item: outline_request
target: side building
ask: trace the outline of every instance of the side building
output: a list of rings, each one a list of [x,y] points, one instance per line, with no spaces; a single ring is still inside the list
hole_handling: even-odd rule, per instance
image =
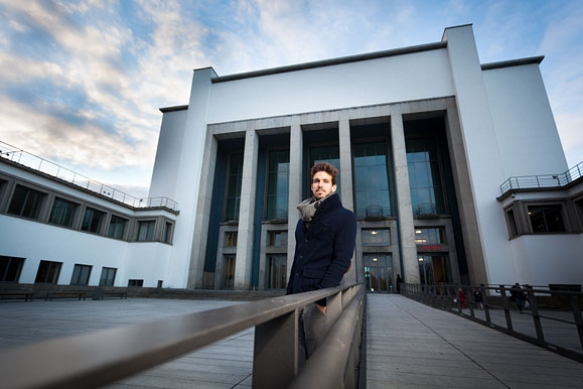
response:
[[[33,221],[10,210],[19,186],[40,191],[58,184],[56,180],[31,172],[20,178],[13,163],[6,171],[0,158],[0,229],[0,258],[23,258],[21,282],[37,280],[41,258],[62,256],[67,273],[56,282],[67,284],[81,257],[102,269],[117,266],[116,285],[125,286],[142,279],[143,286],[204,289],[283,290],[295,249],[293,232],[299,216],[295,206],[310,195],[309,171],[314,162],[329,161],[340,169],[339,193],[345,207],[354,210],[358,220],[357,246],[346,282],[364,282],[370,291],[392,291],[397,274],[412,283],[577,284],[583,277],[583,265],[579,254],[583,248],[583,184],[578,169],[568,169],[539,67],[543,56],[481,65],[471,25],[447,28],[440,42],[405,48],[220,77],[210,68],[194,70],[189,105],[164,108],[149,198],[171,198],[176,207],[125,207],[114,200],[73,189],[56,188],[47,195],[43,218]],[[87,234],[79,218],[75,228],[57,228],[49,220],[57,198],[79,203],[79,216],[89,208],[105,211],[101,233]],[[128,235],[119,241],[107,236],[113,216],[127,219]],[[141,221],[155,218],[153,242],[140,241]],[[87,282],[96,286],[100,278],[97,273]]]

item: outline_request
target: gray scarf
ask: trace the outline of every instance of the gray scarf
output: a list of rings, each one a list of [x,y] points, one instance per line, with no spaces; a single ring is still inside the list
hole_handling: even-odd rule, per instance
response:
[[[300,212],[302,220],[304,221],[307,227],[308,227],[321,203],[334,193],[331,194],[317,201],[313,196],[301,202],[297,207]]]

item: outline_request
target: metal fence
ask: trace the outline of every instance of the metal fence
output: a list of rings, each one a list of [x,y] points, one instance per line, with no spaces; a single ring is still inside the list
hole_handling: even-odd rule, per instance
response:
[[[142,198],[135,197],[121,191],[111,186],[104,184],[68,169],[45,159],[0,141],[0,158],[22,165],[42,173],[46,174],[113,200],[135,208],[141,208],[164,207],[175,211],[178,210],[178,203],[166,197]]]
[[[97,388],[114,382],[216,342],[251,327],[255,328],[252,388],[264,389],[283,388],[337,388],[358,389],[365,375],[361,365],[363,347],[364,289],[361,284],[357,284],[241,304],[213,310],[60,339],[0,351],[0,387],[15,389],[50,388],[61,389],[78,389]],[[329,330],[328,335],[303,368],[298,373],[298,309],[323,298],[327,299],[326,318]]]
[[[535,288],[527,285],[522,286],[521,296],[523,305],[519,307],[511,293],[511,285],[433,285],[403,284],[401,290],[403,295],[428,305],[449,311],[531,343],[583,363],[583,320],[582,316],[583,294],[580,286],[571,290],[539,287]],[[483,299],[482,308],[473,295],[476,290],[480,291]],[[460,288],[466,297],[465,302],[460,299]]]
[[[520,176],[511,177],[508,179],[500,186],[501,194],[514,189],[524,189],[547,188],[560,188],[582,177],[583,177],[583,162],[582,162],[562,173],[538,175]]]

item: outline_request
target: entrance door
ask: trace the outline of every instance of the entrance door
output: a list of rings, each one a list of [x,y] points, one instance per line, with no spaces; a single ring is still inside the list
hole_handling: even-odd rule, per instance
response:
[[[421,285],[429,285],[448,284],[450,280],[447,264],[446,256],[442,254],[419,254],[418,256]]]
[[[371,292],[392,292],[393,288],[392,273],[392,258],[391,254],[364,254],[363,259],[365,275],[365,285],[367,290]]]

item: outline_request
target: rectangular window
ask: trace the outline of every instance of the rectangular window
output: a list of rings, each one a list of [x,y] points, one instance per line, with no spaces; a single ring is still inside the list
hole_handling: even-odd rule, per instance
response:
[[[514,211],[512,208],[506,211],[506,216],[508,227],[510,238],[512,238],[518,236],[518,230]]]
[[[390,253],[384,254],[380,253],[372,254],[363,254],[363,263],[365,275],[365,286],[367,290],[379,292],[388,291],[392,291],[393,287],[392,256]]]
[[[19,185],[17,185],[15,189],[7,213],[33,219],[38,219],[40,215],[40,211],[42,206],[43,201],[47,194]]]
[[[138,234],[137,241],[143,241],[141,242],[150,241],[154,241],[155,221],[140,221],[138,224]]]
[[[92,266],[75,264],[71,281],[71,285],[88,285],[90,277]]]
[[[233,289],[234,287],[235,264],[235,256],[228,255],[224,257],[224,265],[225,263],[223,281],[224,289]]]
[[[420,245],[441,244],[445,243],[445,235],[444,228],[436,227],[438,228],[419,227],[415,229],[415,244]]]
[[[335,166],[339,171],[340,169],[339,149],[337,145],[332,146],[311,147],[310,151],[310,168],[316,164],[323,162],[327,162]],[[341,197],[341,175],[338,175],[336,185],[337,183],[337,188],[336,193]],[[307,186],[308,190],[311,186],[311,182],[310,181]],[[310,191],[307,196],[311,195]],[[309,173],[307,177],[311,177]]]
[[[70,201],[60,198],[55,198],[52,208],[49,220],[50,223],[71,228],[75,214],[76,209],[78,205]]]
[[[390,229],[382,228],[384,229],[362,229],[362,242],[363,246],[371,246],[386,245],[390,245],[391,243],[390,233]]]
[[[171,244],[172,238],[172,230],[173,224],[169,222],[166,222],[165,225],[164,239],[164,243]]]
[[[565,228],[562,215],[562,205],[555,205],[533,206],[528,206],[528,213],[533,233],[542,233],[565,232]]]
[[[58,262],[48,261],[42,260],[39,265],[39,266],[35,280],[35,283],[48,283],[57,284],[59,275],[61,270],[62,263]]]
[[[287,220],[288,216],[289,173],[289,150],[283,150],[279,151],[270,151],[269,158],[267,180],[266,211],[265,220]]]
[[[406,148],[410,187],[413,212],[415,216],[443,214],[446,212],[444,196],[436,140],[429,138],[406,139]]]
[[[268,267],[266,285],[266,289],[286,289],[287,269],[287,257],[284,255],[271,255],[267,257],[268,264],[267,262]]]
[[[272,247],[287,247],[288,235],[287,231],[268,231],[268,239],[267,246]]]
[[[356,209],[357,217],[372,219],[382,219],[391,215],[391,210],[389,184],[387,168],[387,146],[386,142],[369,143],[355,144],[353,148],[354,179],[355,179],[354,185],[356,198]]]
[[[225,235],[225,242],[224,246],[227,247],[236,247],[237,245],[238,232],[237,231],[234,231],[230,232],[226,232]]]
[[[143,279],[129,279],[128,282],[128,287],[143,287]]]
[[[243,154],[232,154],[230,157],[229,170],[227,184],[227,195],[224,221],[231,221],[238,220],[239,214],[241,192],[243,173]]]
[[[100,233],[102,224],[105,214],[106,213],[89,207],[86,208],[82,223],[81,230],[94,233]]]
[[[103,267],[100,279],[99,286],[114,286],[116,275],[117,269],[115,268]]]
[[[109,226],[107,236],[111,238],[118,239],[123,239],[128,220],[118,216],[112,214]]]
[[[0,282],[18,282],[25,259],[24,258],[20,258],[4,256],[0,256]]]

